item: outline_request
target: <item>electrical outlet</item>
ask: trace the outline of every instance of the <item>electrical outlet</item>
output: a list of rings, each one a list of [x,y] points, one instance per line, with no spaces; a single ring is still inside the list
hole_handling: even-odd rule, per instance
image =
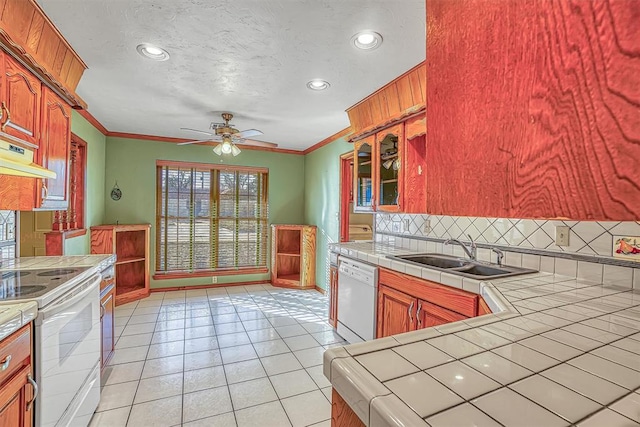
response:
[[[558,246],[569,246],[569,242],[570,228],[569,226],[556,226],[556,234],[555,239],[557,247]]]
[[[396,233],[400,233],[401,231],[402,223],[398,221],[393,221],[391,224],[392,232]]]
[[[402,232],[408,232],[410,227],[410,220],[408,219],[403,219],[402,222],[403,226],[402,228]]]
[[[218,283],[218,278],[217,276],[213,276],[211,279],[211,283],[214,284]]]
[[[431,232],[431,228],[430,221],[428,218],[423,224],[423,231],[426,235],[427,234]]]

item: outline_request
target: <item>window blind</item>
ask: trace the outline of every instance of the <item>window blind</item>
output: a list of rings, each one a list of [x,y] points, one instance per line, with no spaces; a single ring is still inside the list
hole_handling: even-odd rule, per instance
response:
[[[190,272],[241,269],[266,268],[267,262],[268,202],[267,189],[268,173],[266,169],[223,167],[205,164],[170,162],[169,164],[159,163],[157,170],[157,241],[156,272]]]

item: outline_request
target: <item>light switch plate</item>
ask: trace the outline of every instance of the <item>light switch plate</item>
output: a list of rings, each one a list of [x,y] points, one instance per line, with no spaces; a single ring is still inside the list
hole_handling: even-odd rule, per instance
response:
[[[619,236],[613,235],[613,248],[612,252],[614,258],[618,258],[636,261],[640,261],[640,236]]]
[[[408,219],[404,219],[403,218],[402,223],[403,226],[401,231],[404,232],[408,232],[410,227],[410,220]]]
[[[211,282],[212,284],[216,284],[218,282],[218,278],[217,276],[213,276],[212,278],[211,276]]]
[[[569,226],[556,226],[556,236],[555,241],[557,246],[569,246],[569,242],[570,228]]]

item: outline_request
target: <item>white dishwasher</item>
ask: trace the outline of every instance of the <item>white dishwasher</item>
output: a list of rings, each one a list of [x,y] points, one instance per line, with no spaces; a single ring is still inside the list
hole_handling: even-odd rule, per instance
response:
[[[339,261],[337,311],[338,323],[337,332],[350,343],[366,341],[375,339],[377,300],[377,279],[378,271],[377,267],[362,263],[348,258],[340,257]]]

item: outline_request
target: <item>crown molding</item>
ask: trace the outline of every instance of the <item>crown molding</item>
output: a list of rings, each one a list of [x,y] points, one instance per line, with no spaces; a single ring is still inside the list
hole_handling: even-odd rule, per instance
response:
[[[308,148],[303,151],[303,154],[306,155],[340,138],[346,137],[352,133],[351,125],[349,127],[337,132],[321,141]]]

